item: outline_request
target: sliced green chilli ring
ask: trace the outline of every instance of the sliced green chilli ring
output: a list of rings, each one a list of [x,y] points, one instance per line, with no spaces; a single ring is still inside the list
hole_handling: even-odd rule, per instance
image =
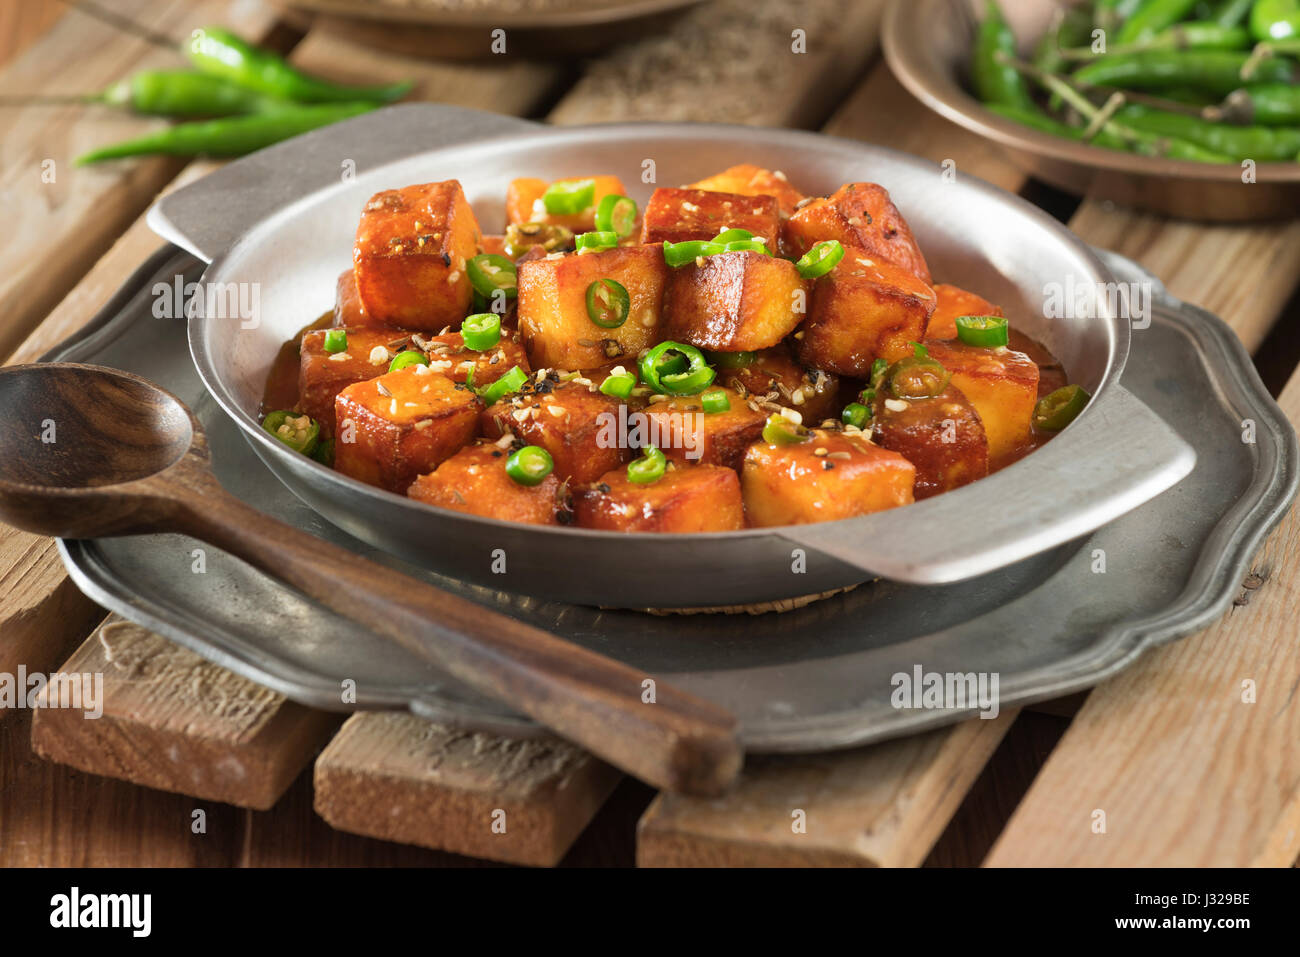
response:
[[[482,401],[489,406],[498,401],[508,394],[519,391],[527,381],[527,374],[517,365],[500,378],[485,387],[478,393]]]
[[[650,484],[662,478],[666,471],[666,457],[660,449],[654,446],[648,446],[643,451],[643,456],[630,463],[627,467],[627,476],[629,481],[640,484]]]
[[[397,354],[390,363],[389,372],[395,372],[413,365],[428,365],[428,359],[423,352],[412,350],[406,350]]]
[[[1009,328],[1007,319],[999,316],[985,315],[983,316],[961,316],[956,318],[955,322],[959,340],[965,344],[978,347],[994,348],[1007,346],[1009,341]]]
[[[678,243],[663,242],[663,251],[665,262],[671,267],[680,267],[693,263],[698,259],[717,254],[725,251],[725,245],[720,243],[700,240],[690,240]]]
[[[717,352],[709,351],[707,355],[708,362],[721,369],[730,370],[745,368],[752,364],[757,356],[753,351],[731,352]]]
[[[342,329],[330,329],[326,331],[323,342],[324,351],[328,353],[337,353],[346,351],[348,347],[348,341],[346,331]]]
[[[802,277],[806,279],[814,279],[829,273],[843,259],[845,252],[843,245],[837,240],[825,240],[817,243],[794,264]]]
[[[599,391],[608,396],[621,399],[629,398],[637,382],[636,376],[631,373],[625,372],[608,376],[600,385]]]
[[[638,369],[642,382],[659,393],[673,395],[696,395],[708,388],[717,376],[715,370],[709,366],[702,352],[693,346],[671,341],[665,341],[652,348],[639,360]]]
[[[711,389],[702,393],[701,397],[702,409],[707,414],[715,414],[729,411],[731,406],[726,392],[720,389]]]
[[[780,413],[770,415],[763,429],[762,434],[763,439],[771,445],[778,446],[785,446],[805,442],[810,438],[811,434],[807,428],[793,421]]]
[[[500,316],[494,313],[487,312],[470,315],[463,320],[460,331],[464,345],[474,351],[484,351],[494,348],[501,340],[501,327]]]
[[[741,228],[733,228],[722,230],[712,241],[716,243],[724,244],[741,241],[752,241],[754,237],[752,232]]]
[[[1036,428],[1046,431],[1060,431],[1070,424],[1086,406],[1090,399],[1089,393],[1079,385],[1069,384],[1056,390],[1038,401],[1033,412],[1033,422]]]
[[[938,361],[932,358],[913,355],[900,360],[890,367],[885,379],[895,399],[916,400],[936,397],[942,394],[947,388],[951,375]]]
[[[867,405],[855,402],[845,406],[841,414],[842,423],[861,429],[866,425],[872,415],[871,410]]]
[[[619,238],[614,231],[592,231],[577,235],[575,242],[575,249],[580,252],[584,250],[601,251],[617,247]]]
[[[551,184],[543,194],[542,201],[547,213],[553,215],[571,215],[580,213],[591,207],[594,201],[595,187],[595,179],[560,180]]]
[[[723,252],[738,252],[742,251],[757,252],[765,255],[772,256],[771,252],[761,240],[737,240],[726,243]]]
[[[466,272],[473,288],[489,302],[498,291],[503,292],[507,298],[514,298],[517,294],[517,272],[515,264],[503,255],[484,253],[469,259],[466,264]]]
[[[506,461],[505,468],[508,476],[517,484],[530,487],[538,485],[553,471],[554,463],[551,455],[546,449],[532,444],[511,452]]]
[[[884,358],[876,358],[871,365],[869,381],[872,389],[879,389],[889,368],[889,363]]]
[[[263,419],[262,426],[267,432],[294,451],[309,455],[315,450],[319,439],[320,424],[308,416],[289,410],[277,410],[271,412]]]
[[[626,287],[617,281],[609,278],[601,278],[590,283],[586,291],[585,298],[588,317],[595,325],[608,329],[618,328],[626,322],[630,311],[630,297]]]
[[[595,222],[596,229],[600,231],[613,232],[619,238],[624,238],[630,235],[635,227],[638,210],[637,204],[630,197],[614,194],[610,194],[603,197],[597,207]]]

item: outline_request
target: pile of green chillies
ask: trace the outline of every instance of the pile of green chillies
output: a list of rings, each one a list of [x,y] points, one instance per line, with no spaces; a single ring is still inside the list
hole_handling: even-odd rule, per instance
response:
[[[985,14],[975,34],[970,71],[972,90],[991,111],[1034,129],[1098,146],[1141,154],[1212,163],[1300,162],[1300,0],[1094,0],[1062,7],[1037,43],[1030,63],[1017,58],[1015,39],[996,0],[987,0]]]
[[[364,87],[338,85],[299,71],[275,53],[253,46],[226,29],[211,27],[195,31],[183,51],[193,70],[145,70],[86,100],[129,109],[137,113],[189,120],[140,137],[89,152],[76,160],[78,165],[147,154],[236,156],[399,100],[412,88],[410,82]]]

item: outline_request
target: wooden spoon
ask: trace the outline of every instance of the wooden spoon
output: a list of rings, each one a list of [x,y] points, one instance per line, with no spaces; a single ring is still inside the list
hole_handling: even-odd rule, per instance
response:
[[[341,615],[391,639],[477,691],[505,703],[647,783],[667,790],[704,795],[719,794],[736,778],[743,760],[732,716],[719,707],[656,682],[653,704],[641,700],[648,675],[499,613],[400,574],[254,510],[224,491],[212,473],[206,440],[199,422],[180,400],[146,380],[119,370],[71,363],[46,363],[0,368],[0,519],[33,533],[70,538],[177,532],[209,542],[297,589]]]

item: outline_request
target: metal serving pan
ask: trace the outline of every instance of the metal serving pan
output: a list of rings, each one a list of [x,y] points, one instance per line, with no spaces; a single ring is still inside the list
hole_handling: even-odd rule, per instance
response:
[[[940,115],[999,144],[1024,171],[1070,192],[1193,220],[1236,222],[1285,218],[1300,214],[1300,163],[1259,163],[1253,181],[1243,181],[1243,169],[1235,164],[1212,164],[1137,155],[1073,142],[1028,128],[990,112],[966,90],[972,37],[984,0],[909,0],[889,5],[882,30],[882,46],[891,69],[910,92]],[[1069,4],[1060,0],[1017,0],[1001,4],[1023,55],[1028,55],[1058,7]]]
[[[949,182],[934,164],[878,146],[792,131],[686,124],[636,124],[555,129],[497,115],[432,104],[391,107],[293,140],[241,160],[158,201],[148,218],[155,231],[209,262],[204,288],[256,291],[261,309],[250,321],[196,312],[189,321],[190,348],[203,383],[274,473],[311,507],[344,530],[411,563],[485,585],[561,601],[622,607],[689,607],[754,603],[823,592],[879,576],[922,585],[970,579],[1081,536],[1149,500],[1188,474],[1196,458],[1192,448],[1118,382],[1128,354],[1131,328],[1106,301],[1117,280],[1085,244],[1036,207],[968,176]],[[438,509],[354,481],[288,450],[259,427],[256,414],[266,374],[279,345],[331,304],[335,278],[347,265],[362,203],[381,188],[458,177],[487,228],[503,220],[502,201],[508,180],[522,174],[553,178],[600,170],[618,174],[642,202],[657,183],[685,183],[742,160],[781,170],[805,190],[825,193],[850,180],[883,182],[907,216],[937,276],[977,291],[1004,305],[1018,326],[1045,343],[1095,399],[1063,434],[1033,455],[985,480],[905,508],[833,523],[695,535],[626,534],[514,524]],[[1063,288],[1078,299],[1068,318],[1044,318],[1044,297]]]

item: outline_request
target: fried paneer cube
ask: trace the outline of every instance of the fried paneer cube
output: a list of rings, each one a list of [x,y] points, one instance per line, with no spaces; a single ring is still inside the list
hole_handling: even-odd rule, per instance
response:
[[[447,376],[457,383],[468,384],[471,374],[474,388],[481,388],[494,382],[509,372],[516,365],[526,372],[531,368],[520,341],[504,329],[497,346],[481,351],[470,349],[464,345],[462,332],[451,332],[423,339],[423,350],[427,355],[431,370]]]
[[[735,228],[747,229],[755,238],[764,240],[770,249],[775,251],[780,236],[781,220],[778,201],[770,196],[750,196],[697,189],[657,188],[643,211],[641,243],[674,242],[693,240],[712,240],[724,230]]]
[[[429,472],[477,436],[482,404],[471,390],[419,364],[346,387],[337,395],[335,413],[337,426],[334,463],[336,470],[364,482],[404,495],[416,476]]]
[[[418,477],[407,490],[410,498],[436,506],[505,521],[544,525],[558,525],[557,513],[568,510],[562,499],[562,482],[552,473],[535,486],[521,485],[508,475],[505,466],[512,447],[498,443],[482,442],[466,446],[442,463],[432,472]]]
[[[549,376],[539,381],[535,379],[519,392],[505,397],[482,412],[483,432],[490,440],[512,433],[526,444],[540,446],[551,454],[554,464],[553,473],[561,479],[579,483],[590,482],[629,459],[632,451],[619,439],[621,414],[619,401],[597,391],[591,380],[580,377],[561,384]]]
[[[664,299],[665,333],[667,338],[716,351],[729,352],[756,351],[777,345],[800,324],[808,295],[804,281],[791,261],[752,251],[737,251],[712,255],[671,270]]]
[[[336,297],[334,309],[333,326],[343,328],[356,328],[372,325],[368,315],[361,303],[356,283],[355,268],[349,268],[340,274],[336,286]]]
[[[355,276],[360,300],[373,323],[431,332],[459,324],[471,303],[472,287],[466,273],[466,261],[476,255],[481,234],[475,216],[458,181],[414,185],[378,193],[367,202],[357,232],[354,253]]]
[[[761,527],[811,523],[854,517],[912,503],[916,468],[902,455],[871,443],[864,434],[814,429],[803,442],[776,445],[760,440],[748,448],[741,475],[743,496],[750,525]]]
[[[596,208],[605,195],[626,195],[626,189],[618,177],[610,175],[566,177],[555,182],[575,182],[589,179],[594,182],[594,197],[591,206],[577,213],[568,214],[548,213],[543,202],[543,196],[552,183],[536,178],[519,178],[511,181],[507,189],[506,202],[506,215],[507,225],[535,222],[564,227],[576,234],[594,230]]]
[[[718,368],[717,383],[738,389],[746,395],[767,399],[800,412],[804,421],[815,424],[838,414],[840,383],[839,376],[816,369],[805,369],[784,345],[756,352],[752,361],[742,367],[729,369]]]
[[[910,342],[920,341],[935,304],[935,291],[904,268],[873,259],[864,251],[847,247],[843,258],[831,272],[816,281],[809,303],[809,314],[799,337],[798,356],[808,366],[859,378],[868,376],[874,358],[892,361],[911,352]]]
[[[402,348],[408,337],[395,330],[371,328],[345,328],[346,349],[332,353],[325,350],[325,342],[328,330],[309,330],[302,335],[299,352],[299,392],[298,409],[319,422],[326,438],[335,432],[335,399],[339,392],[350,385],[375,378],[387,372],[391,356]]]
[[[928,339],[957,339],[957,334],[955,319],[964,316],[1004,316],[1002,309],[974,293],[949,284],[938,284],[933,287],[936,298],[936,306],[929,319],[925,335]]]
[[[910,272],[927,284],[931,283],[930,271],[906,221],[890,199],[887,190],[875,183],[850,183],[843,186],[832,196],[807,203],[790,217],[785,226],[786,243],[800,256],[819,241],[837,240],[845,246],[864,250],[869,258],[898,265]]]
[[[725,388],[710,388],[726,397],[730,409],[719,412],[704,412],[700,396],[671,397],[651,404],[639,413],[647,419],[650,435],[659,439],[645,443],[657,445],[669,459],[686,464],[700,463],[724,466],[734,470],[740,470],[747,447],[759,438],[767,418],[767,413],[753,409],[738,392]]]
[[[979,414],[958,387],[950,383],[944,393],[932,398],[902,400],[879,393],[873,406],[872,430],[874,440],[879,446],[901,454],[916,467],[914,498],[919,500],[959,487],[987,475],[989,467],[988,441]]]
[[[745,525],[744,506],[737,473],[730,468],[709,464],[675,466],[670,464],[662,477],[651,483],[636,483],[628,478],[626,468],[614,469],[600,476],[595,485],[574,492],[574,509],[577,522],[581,527],[630,532],[711,532],[741,530]]]
[[[637,354],[661,340],[663,297],[669,273],[660,246],[623,246],[603,251],[537,259],[521,263],[518,272],[518,323],[522,341],[534,368],[591,369],[625,356],[634,361]],[[588,312],[587,297],[592,284],[605,279],[620,283],[627,292],[630,307],[625,321],[613,329],[598,325]],[[608,288],[596,287],[594,295],[608,299],[611,294]]]
[[[1031,439],[1033,410],[1038,398],[1039,368],[1026,354],[1006,348],[985,348],[967,345],[958,341],[927,340],[925,344],[931,357],[939,362],[951,375],[951,382],[962,391],[979,414],[987,436],[991,469],[996,469],[1014,458],[1021,447]]]
[[[690,184],[685,188],[751,196],[770,196],[777,200],[781,212],[787,216],[791,215],[805,198],[803,194],[793,187],[782,172],[764,169],[751,164],[739,164],[703,180]],[[777,238],[773,237],[769,240],[775,244]]]

